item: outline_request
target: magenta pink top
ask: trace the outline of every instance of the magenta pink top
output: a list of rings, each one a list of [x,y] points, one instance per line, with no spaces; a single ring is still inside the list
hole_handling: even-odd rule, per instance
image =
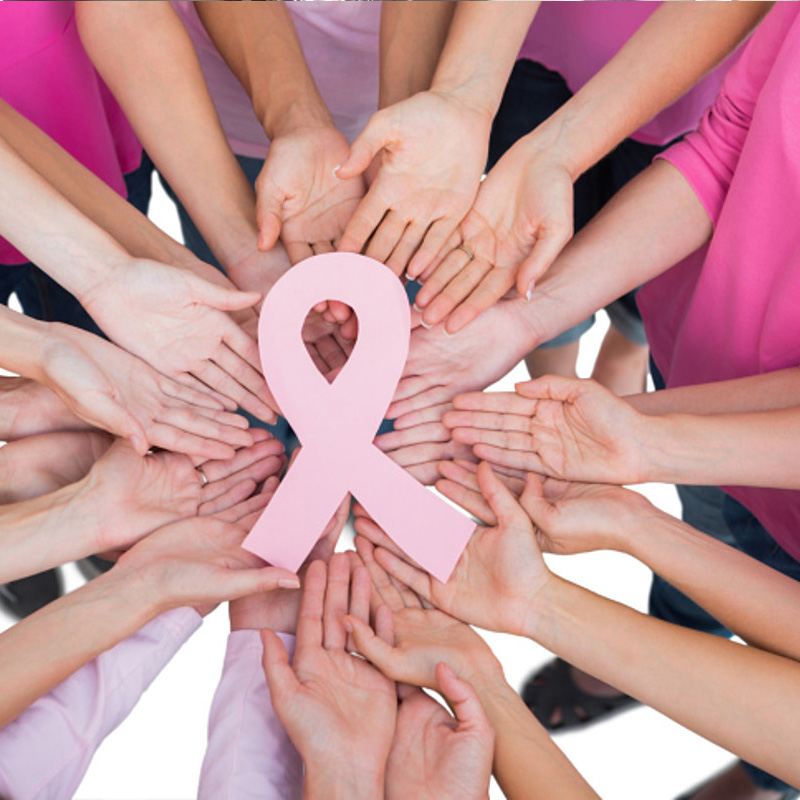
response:
[[[123,174],[138,167],[141,157],[141,146],[118,105],[94,68],[83,48],[77,32],[73,2],[29,2],[5,0],[0,5],[0,97],[40,128],[122,196],[126,194]],[[28,259],[4,240],[0,238],[0,265],[25,263]]]
[[[715,227],[710,243],[644,287],[638,296],[654,358],[670,388],[740,378],[800,366],[800,148],[800,3],[777,3],[756,31],[740,59],[727,76],[716,101],[703,118],[698,130],[665,152],[664,157],[682,173],[704,205]],[[727,490],[751,510],[785,550],[800,561],[800,491],[733,487]]]
[[[541,4],[518,56],[538,62],[562,75],[572,92],[576,92],[605,65],[661,4],[657,2],[578,2],[552,0]],[[701,115],[714,99],[726,72],[737,56],[738,50],[681,98],[656,116],[632,135],[635,140],[649,144],[662,145],[695,128]]]

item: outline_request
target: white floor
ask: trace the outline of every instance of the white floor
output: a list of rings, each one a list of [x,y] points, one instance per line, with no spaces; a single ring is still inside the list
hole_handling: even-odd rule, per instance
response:
[[[76,796],[80,800],[184,800],[194,797],[205,744],[207,714],[221,667],[227,632],[227,610],[218,608],[156,681],[124,724],[103,743]],[[601,797],[611,800],[668,800],[730,761],[731,756],[650,709],[638,708],[595,728],[559,736],[557,741]],[[598,553],[581,556],[553,557],[550,562],[556,572],[597,592],[642,610],[646,607],[649,572],[626,555]],[[518,687],[531,669],[547,661],[551,656],[536,644],[490,633],[487,638],[504,665],[509,682]],[[158,185],[151,216],[171,234],[178,236],[177,216]],[[608,322],[604,317],[585,338],[579,368],[587,375]],[[673,487],[650,484],[640,488],[655,504],[675,514],[679,508]],[[528,377],[521,365],[496,387],[509,389],[514,381]],[[83,582],[73,565],[63,570],[69,590]],[[0,614],[0,631],[12,622]],[[491,798],[503,797],[495,785]]]

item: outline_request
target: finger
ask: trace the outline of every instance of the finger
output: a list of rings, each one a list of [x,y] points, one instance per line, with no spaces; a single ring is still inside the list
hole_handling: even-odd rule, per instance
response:
[[[476,258],[467,264],[465,268],[450,281],[436,298],[428,305],[423,316],[424,321],[430,325],[435,325],[442,321],[461,303],[471,296],[485,278],[498,270],[492,270],[491,266],[484,260],[480,258]],[[504,295],[507,289],[498,294],[497,300]],[[451,329],[446,325],[447,332],[452,333]]]
[[[230,600],[241,597],[273,591],[279,588],[285,588],[294,589],[299,588],[299,578],[288,570],[270,566],[258,568],[234,569],[225,569],[222,578],[214,586],[214,596],[197,601],[212,599],[217,601]]]
[[[215,440],[203,438],[174,427],[157,423],[151,423],[148,427],[147,432],[149,440],[153,446],[194,457],[203,462],[212,459],[229,459],[234,457],[236,451],[232,446]]]
[[[254,486],[259,485],[269,477],[277,474],[283,464],[283,456],[270,456],[253,463],[244,469],[215,481],[211,481],[201,490],[202,502],[211,502],[221,495],[225,493],[232,487],[245,480],[253,482]],[[208,477],[204,467],[203,472]]]
[[[297,638],[297,651],[299,652],[308,648],[316,649],[322,647],[323,641],[323,612],[327,581],[327,567],[322,561],[315,561],[309,567],[305,576],[298,615]]]
[[[195,373],[199,378],[231,399],[240,407],[266,422],[274,422],[278,419],[275,411],[258,396],[242,385],[226,371],[213,361],[205,361],[195,369]],[[262,387],[259,391],[263,395],[269,394],[261,377]]]
[[[248,473],[242,472],[271,457],[281,457],[284,453],[283,444],[262,428],[251,429],[254,439],[259,439],[251,446],[238,449],[233,458],[225,460],[212,460],[201,464],[204,472],[209,481],[209,487],[227,477],[241,473],[241,477],[254,477]]]
[[[415,427],[394,430],[380,435],[375,438],[374,443],[381,451],[386,452],[415,444],[426,443],[442,443],[450,440],[450,431],[438,422],[425,423]]]
[[[480,493],[467,488],[461,484],[443,478],[436,483],[436,487],[443,495],[463,508],[486,525],[493,526],[497,525],[497,520],[491,508]]]
[[[472,685],[456,676],[452,669],[445,662],[440,662],[434,667],[439,691],[451,707],[458,722],[458,731],[481,731],[485,733],[484,745],[490,752],[492,745],[491,724]]]
[[[269,502],[270,495],[263,491],[255,494],[228,508],[220,511],[214,515],[216,519],[235,523],[248,531],[252,528],[263,510]]]
[[[381,606],[376,610],[375,621],[375,632],[378,638],[390,645],[394,645],[394,634],[393,615],[390,609],[386,606]]]
[[[463,237],[457,228],[447,240],[434,259],[419,273],[412,273],[410,266],[407,274],[423,284],[431,277],[434,272],[449,255],[455,250],[459,250]]]
[[[477,463],[469,462],[459,459],[455,461],[443,461],[438,464],[440,472],[443,476],[472,490],[479,491],[477,480]],[[495,468],[495,474],[517,497],[522,492],[527,472],[515,472],[515,474],[504,474]]]
[[[320,357],[325,363],[329,371],[341,368],[347,362],[347,355],[333,336],[324,336],[314,342],[314,344]]]
[[[424,282],[415,299],[416,305],[424,310],[444,289],[458,274],[468,266],[471,260],[468,254],[459,248],[450,252]],[[427,317],[424,318],[427,324]]]
[[[373,159],[390,141],[384,120],[385,116],[377,111],[370,119],[365,127],[352,143],[348,157],[334,170],[334,174],[341,180],[346,180],[354,178],[363,173],[369,166]]]
[[[344,619],[344,625],[350,632],[356,651],[362,655],[385,675],[391,679],[395,679],[394,659],[395,649],[374,631],[368,624],[357,618],[348,615]]]
[[[387,210],[386,204],[380,196],[380,179],[377,180],[369,190],[359,205],[346,227],[339,242],[338,250],[342,252],[351,252],[360,253],[372,234],[380,224]]]
[[[268,391],[264,377],[260,369],[256,369],[236,352],[232,350],[227,346],[221,346],[213,355],[212,360],[243,387],[263,402],[269,402],[272,398]]]
[[[365,251],[365,255],[382,262],[387,260],[402,237],[408,225],[408,220],[402,215],[396,211],[390,210],[385,216],[378,227],[372,235]]]
[[[448,403],[434,405],[406,415],[400,420],[395,420],[393,426],[395,430],[403,430],[407,428],[411,428],[425,423],[442,421],[446,412],[452,409],[452,405]]]
[[[477,411],[516,415],[530,417],[535,413],[538,404],[536,400],[525,398],[514,392],[496,392],[484,391],[482,392],[470,392],[458,394],[453,398],[453,408],[458,411]],[[524,384],[517,384],[518,388]]]
[[[427,600],[432,601],[433,584],[442,585],[423,570],[410,564],[383,547],[377,547],[374,555],[376,562],[392,576],[412,590],[416,595]]]
[[[335,248],[332,242],[327,240],[319,240],[311,242],[311,247],[314,254],[317,255],[325,253],[335,252]]]
[[[491,463],[496,466],[521,472],[539,472],[543,474],[553,474],[551,470],[544,464],[536,452],[505,448],[489,444],[480,443],[473,445],[473,451],[478,459]]]
[[[381,601],[394,611],[400,611],[404,606],[403,599],[396,587],[391,581],[388,574],[378,565],[373,556],[374,546],[370,541],[363,536],[355,536],[355,544],[357,552],[368,572],[372,585]]]
[[[291,241],[284,241],[289,259],[292,265],[296,264],[314,255],[313,249],[310,244],[304,241],[296,240]],[[320,308],[320,311],[325,310]]]
[[[201,391],[180,383],[164,376],[159,385],[161,390],[166,396],[178,401],[183,402],[191,406],[212,410],[223,410],[223,404],[210,395],[206,387],[206,391]]]
[[[462,330],[473,321],[482,313],[491,307],[507,294],[514,284],[514,272],[509,269],[494,268],[489,271],[474,290],[450,313],[445,325],[446,332],[453,335]]]
[[[277,242],[281,231],[284,196],[278,192],[270,185],[270,190],[260,189],[260,175],[257,182],[256,207],[255,211],[258,230],[258,237],[257,248],[262,251],[269,251]]]
[[[226,411],[233,412],[237,410],[237,404],[225,395],[218,392],[205,384],[197,378],[189,373],[184,373],[174,376],[176,382],[202,395],[208,397],[210,403],[217,403],[223,407]]]
[[[430,406],[449,402],[452,398],[452,389],[447,386],[435,386],[413,396],[402,399],[398,396],[404,391],[403,381],[401,380],[394,400],[387,411],[387,418],[399,420],[409,413],[423,409]]]
[[[239,415],[226,412],[206,412],[215,415],[224,413],[223,422],[217,418],[211,417],[185,406],[165,407],[158,415],[156,422],[174,427],[207,439],[214,439],[237,448],[248,447],[254,443],[250,431],[239,424],[238,420],[247,421]],[[238,421],[235,426],[227,423],[227,418],[234,418]]]
[[[459,219],[443,218],[433,223],[426,234],[422,244],[415,254],[409,266],[409,275],[414,276],[420,275],[438,255],[440,251],[444,248],[457,226]]]
[[[366,517],[357,517],[354,524],[356,532],[377,546],[380,546],[390,550],[400,557],[404,558],[408,557],[403,552],[388,536],[385,532],[370,519]]]
[[[395,274],[399,277],[403,275],[411,258],[423,241],[427,226],[417,221],[412,221],[408,226],[389,257],[385,262],[387,267]]]
[[[513,429],[486,429],[475,427],[454,428],[452,432],[453,439],[467,445],[485,444],[500,449],[518,451],[526,454],[535,450],[530,432]],[[530,423],[528,419],[526,428],[530,429]]]
[[[574,399],[575,395],[592,382],[587,380],[570,378],[554,375],[549,375],[534,380],[517,383],[514,390],[523,397],[537,399],[548,399],[562,401],[570,401]]]
[[[350,604],[349,607],[349,616],[361,619],[365,622],[368,622],[370,609],[370,598],[372,586],[369,572],[365,566],[359,565],[352,571]]]
[[[348,320],[353,316],[353,311],[347,304],[334,300],[330,300],[328,303],[328,310],[336,323],[342,324]]]
[[[122,438],[128,439],[134,449],[140,456],[144,456],[148,451],[150,443],[144,429],[137,419],[121,405],[106,395],[99,393],[93,393],[91,412],[103,429]]]
[[[439,463],[438,459],[427,463],[415,464],[404,467],[404,470],[416,480],[426,486],[433,486],[439,478],[437,464]]]
[[[538,238],[530,254],[522,262],[518,270],[516,282],[517,290],[521,296],[529,299],[536,282],[549,268],[572,236],[572,226],[570,221],[553,235],[546,235]]]
[[[469,430],[475,431],[475,435],[481,435],[486,432],[511,431],[528,434],[530,429],[530,417],[508,413],[484,411],[453,411],[446,414],[447,422],[443,417],[443,422],[448,428],[457,429],[464,431]],[[464,439],[459,440],[472,445],[476,442],[468,442]]]
[[[201,503],[198,507],[197,516],[210,516],[219,514],[238,505],[250,497],[258,486],[255,480],[248,479],[238,481],[213,497]],[[228,521],[236,522],[239,517]]]
[[[346,632],[342,624],[342,618],[348,611],[350,579],[349,557],[342,553],[334,553],[331,557],[328,567],[328,580],[325,596],[323,616],[323,639],[325,650],[344,650],[346,643]]]
[[[223,311],[232,311],[253,308],[262,298],[261,292],[241,291],[235,288],[216,284],[194,275],[187,275],[186,280],[189,285],[193,301]]]
[[[289,664],[289,656],[283,643],[275,632],[265,629],[260,632],[264,650],[263,653],[262,664],[267,682],[269,685],[271,697],[276,709],[281,708],[289,697],[301,688],[294,671]]]
[[[478,466],[477,477],[481,492],[493,511],[501,528],[522,524],[530,527],[530,521],[514,496],[492,470],[488,463],[483,462]]]
[[[349,318],[344,322],[342,324],[340,328],[340,333],[343,338],[353,341],[357,338],[358,330],[358,323],[355,314],[351,314]]]

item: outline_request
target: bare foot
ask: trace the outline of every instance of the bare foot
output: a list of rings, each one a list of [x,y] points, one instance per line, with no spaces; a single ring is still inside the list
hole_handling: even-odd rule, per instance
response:
[[[79,480],[87,474],[95,462],[108,448],[114,439],[111,435],[101,431],[67,432],[40,434],[13,441],[0,448],[0,504],[15,503],[50,493]]]
[[[780,790],[763,789],[754,784],[740,762],[736,762],[730,768],[726,769],[695,793],[686,797],[692,800],[778,800],[783,796],[784,792]]]
[[[645,392],[648,366],[649,348],[630,341],[614,327],[610,326],[604,339],[594,367],[592,378],[619,396]]]

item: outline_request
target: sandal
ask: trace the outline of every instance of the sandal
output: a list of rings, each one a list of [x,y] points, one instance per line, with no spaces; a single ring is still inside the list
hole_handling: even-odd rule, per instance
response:
[[[586,693],[572,680],[571,665],[560,658],[556,658],[530,677],[524,685],[520,693],[523,700],[542,725],[548,730],[566,730],[584,726],[597,721],[609,718],[615,714],[639,704],[639,701],[625,694],[614,695],[607,697]],[[561,720],[553,725],[551,721],[557,709],[561,711]]]

